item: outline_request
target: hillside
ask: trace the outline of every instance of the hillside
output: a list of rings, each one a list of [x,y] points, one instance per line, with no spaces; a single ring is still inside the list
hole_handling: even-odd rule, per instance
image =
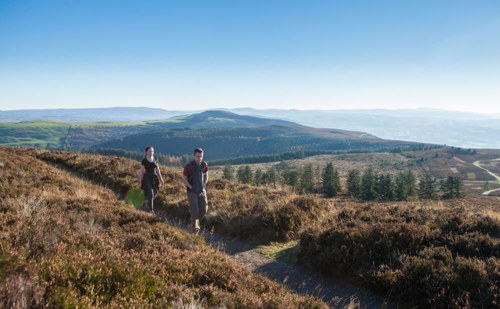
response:
[[[208,191],[211,208],[202,223],[209,230],[260,243],[275,241],[286,244],[290,240],[295,241],[295,245],[285,245],[283,251],[274,254],[279,256],[295,252],[296,262],[329,276],[349,278],[358,284],[366,285],[390,300],[401,300],[400,306],[445,308],[449,306],[495,308],[500,301],[500,210],[498,206],[498,198],[473,196],[457,199],[435,201],[431,200],[391,202],[360,202],[345,195],[328,199],[317,195],[297,195],[287,190],[261,186],[251,186],[223,180],[212,180],[209,185]],[[116,157],[107,157],[58,151],[37,151],[31,153],[41,160],[58,164],[87,179],[97,181],[123,195],[136,184],[135,176],[138,169],[138,162]],[[179,172],[162,169],[168,180],[157,201],[158,210],[186,221],[188,214]]]
[[[195,147],[203,147],[207,160],[222,159],[243,156],[282,153],[292,151],[310,150],[347,152],[352,151],[373,151],[390,150],[396,147],[421,147],[426,145],[418,143],[384,140],[365,133],[332,129],[318,129],[292,124],[285,125],[278,125],[243,127],[218,127],[198,129],[167,129],[151,131],[128,136],[96,145],[94,148],[110,148],[134,151],[142,151],[143,146],[149,144],[154,146],[156,151],[165,154],[180,156],[186,154],[190,154]]]
[[[286,125],[292,122],[251,116],[243,116],[228,112],[220,111],[207,111],[202,113],[179,116],[163,120],[141,121],[136,120],[131,122],[115,122],[111,121],[99,122],[70,122],[48,121],[6,122],[0,124],[0,145],[13,146],[38,146],[51,148],[76,149],[87,147],[110,140],[147,131],[170,128],[193,128],[262,126],[280,124]],[[91,116],[95,111],[86,111]],[[155,111],[151,109],[150,114],[155,115]],[[115,118],[121,118],[119,113]],[[100,119],[97,115],[95,119]]]
[[[390,139],[410,141],[416,141],[424,143],[443,144],[457,147],[470,148],[489,148],[500,149],[500,140],[496,137],[500,135],[500,115],[483,114],[429,109],[385,110],[381,109],[367,110],[302,110],[266,109],[262,110],[246,108],[238,108],[229,110],[239,114],[272,117],[295,122],[299,124],[321,128],[328,128],[333,127],[346,130],[352,130],[368,132],[385,139]]]
[[[114,192],[107,188],[93,184],[36,158],[45,153],[42,149],[28,151],[18,148],[14,157],[11,148],[0,147],[0,192],[2,199],[0,206],[0,308],[82,307],[157,307],[196,308],[200,307],[221,308],[326,308],[326,305],[310,297],[299,296],[291,293],[278,284],[258,275],[254,275],[236,265],[223,254],[208,248],[200,237],[187,234],[163,222],[157,217],[135,209],[121,200],[117,200]],[[111,162],[122,163],[118,160]]]
[[[413,141],[425,143],[444,144],[457,147],[472,148],[494,148],[499,149],[500,145],[496,136],[500,136],[500,115],[484,114],[428,109],[415,109],[385,110],[381,109],[365,110],[302,110],[235,108],[219,110],[246,116],[272,118],[318,128],[335,128],[345,130],[368,132],[381,138],[396,140]],[[85,129],[80,130],[76,124],[84,122],[107,122],[112,126],[112,122],[142,122],[145,130],[159,127],[147,122],[159,120],[163,122],[167,118],[175,117],[181,122],[186,122],[186,127],[197,127],[198,121],[189,122],[190,116],[204,111],[173,111],[161,109],[143,108],[116,107],[110,108],[23,110],[0,111],[0,122],[10,122],[52,120],[67,122],[75,127],[75,141],[68,144],[66,148],[71,149],[90,145],[94,142],[85,131],[88,130],[100,137],[99,130],[93,130],[92,124],[84,125]],[[124,136],[122,133],[112,134],[108,132],[102,132],[102,138],[112,138]],[[227,120],[214,120],[213,124],[220,126],[230,125],[231,117]],[[253,120],[240,126],[256,125]],[[128,134],[138,133],[144,130],[131,130]],[[226,116],[214,116],[214,118],[226,118]],[[102,141],[107,139],[98,139],[97,142]]]
[[[391,152],[369,153],[329,154],[322,154],[301,158],[255,163],[238,163],[232,164],[234,171],[244,165],[249,165],[253,171],[259,170],[264,171],[273,168],[280,173],[286,170],[302,171],[306,165],[310,164],[316,169],[323,169],[330,161],[338,171],[343,182],[345,182],[349,170],[357,169],[362,172],[371,167],[375,172],[395,175],[410,169],[419,177],[428,172],[438,179],[444,179],[449,175],[458,176],[464,181],[465,191],[471,194],[480,194],[486,191],[485,187],[492,189],[500,187],[500,183],[490,174],[485,170],[476,166],[474,162],[480,162],[481,166],[500,176],[500,150],[493,150],[483,149],[473,150],[445,147],[433,149],[406,151],[399,153]],[[224,168],[223,164],[216,166],[212,163],[211,171],[213,176],[220,178]],[[241,161],[246,159],[242,158],[234,161]],[[221,160],[214,163],[224,162]]]
[[[62,148],[70,130],[71,126],[69,123],[53,121],[26,121],[28,122],[10,123],[0,123],[0,145],[9,146],[36,146],[48,148]]]

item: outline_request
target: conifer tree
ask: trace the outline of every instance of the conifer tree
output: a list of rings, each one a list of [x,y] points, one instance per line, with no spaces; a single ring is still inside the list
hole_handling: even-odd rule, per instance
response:
[[[361,199],[366,201],[373,200],[376,198],[375,185],[375,175],[372,168],[370,168],[364,172],[361,181],[361,194],[360,192]]]
[[[242,165],[238,167],[237,172],[237,180],[242,183],[244,183],[245,177],[244,172],[245,174],[245,167]]]
[[[286,171],[284,174],[284,181],[287,185],[291,187],[293,191],[297,190],[299,186],[299,173],[296,171]]]
[[[438,198],[437,187],[437,182],[436,178],[431,175],[430,173],[426,172],[421,178],[419,184],[418,194],[420,199],[436,199]]]
[[[243,183],[250,184],[252,182],[253,178],[253,175],[250,166],[246,165],[245,164],[244,171],[243,176],[244,174],[243,181],[244,179]]]
[[[300,187],[301,191],[308,193],[310,193],[314,192],[315,187],[314,182],[314,176],[313,169],[311,164],[308,164],[304,169],[301,176],[300,183]]]
[[[263,183],[263,176],[264,176],[261,170],[259,169],[257,169],[254,174],[253,178],[254,182],[255,185],[259,185]]]
[[[276,187],[276,183],[278,180],[278,175],[276,171],[273,167],[270,167],[266,172],[265,174],[266,182],[273,184],[274,187]]]
[[[222,178],[230,181],[234,179],[234,175],[232,167],[230,164],[226,164],[224,167],[223,171],[223,175]]]
[[[347,184],[347,193],[352,197],[358,197],[360,196],[361,188],[361,180],[360,171],[356,169],[352,169],[348,171]]]
[[[444,193],[443,198],[460,198],[465,196],[464,192],[463,191],[463,183],[461,179],[457,176],[450,176],[452,175],[448,176],[446,180],[441,183],[441,189]]]
[[[340,186],[340,181],[338,173],[338,171],[333,168],[333,163],[329,162],[323,171],[322,176],[322,190],[325,195],[329,197],[332,197],[337,195],[341,189]]]

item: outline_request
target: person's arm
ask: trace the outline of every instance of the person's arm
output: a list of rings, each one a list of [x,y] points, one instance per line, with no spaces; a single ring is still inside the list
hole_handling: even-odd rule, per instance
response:
[[[157,173],[159,177],[161,185],[165,184],[164,183],[164,181],[161,174],[159,166],[157,164],[156,171],[157,169]]]
[[[192,189],[192,185],[190,184],[188,180],[188,176],[190,172],[189,166],[187,164],[184,168],[182,178],[183,181],[186,186],[187,187],[191,190]]]
[[[139,175],[139,189],[142,185],[142,179],[145,172],[145,169],[143,165],[141,165],[141,169]]]
[[[183,181],[186,186],[190,189],[192,189],[192,187],[188,180],[187,176],[183,175],[182,178]]]
[[[208,180],[209,177],[208,174],[208,169],[204,174],[205,178],[204,176],[204,183],[206,187]]]

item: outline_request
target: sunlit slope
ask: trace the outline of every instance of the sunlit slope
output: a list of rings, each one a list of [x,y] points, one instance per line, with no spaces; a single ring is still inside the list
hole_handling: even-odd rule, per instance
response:
[[[163,222],[157,217],[135,209],[123,201],[118,200],[114,192],[104,187],[92,184],[44,162],[35,157],[41,150],[33,150],[30,154],[18,148],[13,156],[13,148],[0,147],[0,193],[2,200],[0,207],[0,308],[23,307],[169,307],[178,305],[185,306],[198,303],[204,307],[251,308],[267,307],[284,308],[321,308],[326,306],[311,298],[301,297],[284,290],[282,286],[263,277],[254,275],[236,265],[224,255],[207,247],[201,238],[184,233]]]
[[[167,129],[145,132],[98,144],[94,148],[110,148],[134,151],[142,151],[144,145],[154,145],[156,151],[163,153],[177,156],[191,153],[195,147],[202,147],[205,151],[206,158],[212,160],[243,156],[269,154],[306,150],[343,151],[388,151],[396,147],[415,147],[423,144],[408,142],[383,140],[366,133],[331,129],[317,129],[293,124],[281,125],[242,127],[226,127],[174,129]]]

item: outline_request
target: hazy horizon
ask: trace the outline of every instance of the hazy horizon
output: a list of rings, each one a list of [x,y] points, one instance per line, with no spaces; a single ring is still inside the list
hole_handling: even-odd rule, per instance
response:
[[[32,108],[24,109],[26,108],[12,109],[0,109],[0,111],[8,112],[9,111],[16,111],[31,110],[35,111],[40,110],[63,110],[86,109],[100,109],[123,108],[140,108],[161,109],[167,111],[174,111],[194,113],[202,111],[213,110],[228,110],[251,109],[259,110],[263,111],[267,110],[304,111],[334,111],[338,112],[347,111],[351,112],[354,111],[387,111],[391,112],[404,111],[429,111],[452,112],[458,113],[473,114],[486,117],[499,118],[500,114],[474,112],[452,109],[445,109],[421,107],[415,108],[372,108],[335,109],[329,108],[275,108],[271,107],[267,108],[256,108],[248,106],[230,107],[232,108],[222,107],[213,107],[201,109],[170,109],[159,106],[160,107],[144,106],[122,106],[118,105],[116,106],[86,107],[71,107],[49,108]]]

